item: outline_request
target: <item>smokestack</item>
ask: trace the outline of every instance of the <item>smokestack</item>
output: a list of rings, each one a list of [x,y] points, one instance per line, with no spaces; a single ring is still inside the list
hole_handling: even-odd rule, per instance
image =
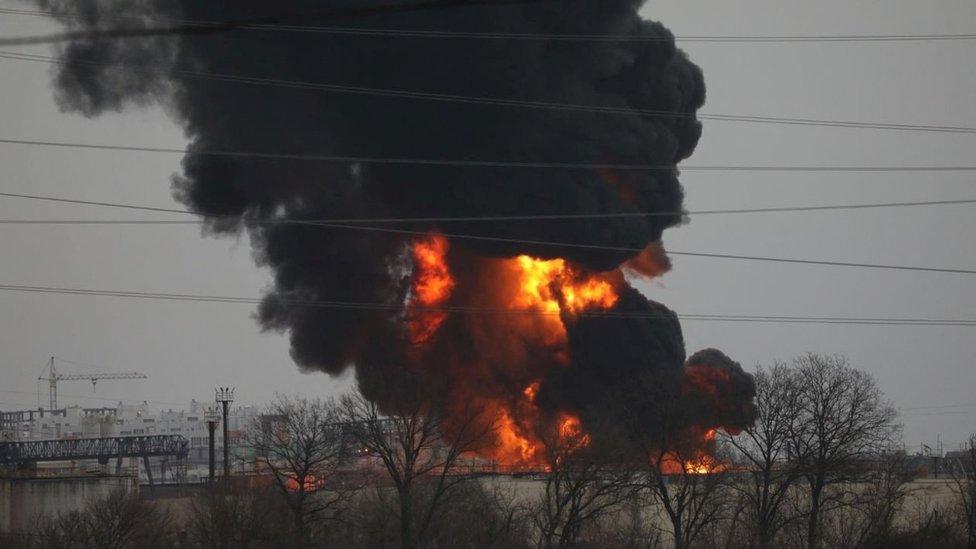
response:
[[[409,234],[261,222],[282,217],[302,219],[521,216],[681,212],[683,195],[676,164],[693,152],[702,130],[694,115],[706,96],[701,72],[674,43],[672,34],[660,24],[640,18],[635,0],[574,0],[470,5],[376,14],[338,21],[327,18],[319,0],[257,1],[146,0],[137,2],[39,0],[75,31],[117,25],[154,26],[181,20],[222,21],[273,16],[277,25],[316,25],[374,29],[558,35],[616,35],[634,40],[484,39],[246,29],[218,33],[150,36],[122,40],[94,37],[61,46],[56,96],[62,108],[89,116],[157,103],[172,110],[191,140],[181,171],[173,177],[173,194],[195,212],[232,217],[209,218],[207,234],[250,234],[258,263],[273,272],[273,286],[258,311],[262,327],[289,334],[292,357],[301,368],[337,375],[353,367],[362,392],[389,410],[408,387],[421,386],[447,409],[472,398],[495,408],[507,419],[509,460],[532,459],[531,447],[544,423],[566,416],[587,420],[636,376],[648,371],[683,376],[685,353],[681,329],[673,312],[632,289],[622,271],[655,277],[671,267],[661,242],[662,231],[681,222],[681,214],[453,222],[426,221],[382,227],[408,230]],[[255,151],[307,155],[661,166],[654,170],[604,170],[329,162],[193,154],[195,150]],[[730,375],[734,411],[693,404],[716,417],[694,418],[706,427],[738,427],[750,421],[751,378],[710,354],[688,366],[699,369],[715,367]],[[340,86],[616,109],[613,113],[424,99],[271,85],[271,79]],[[285,305],[294,299],[382,304],[384,308],[331,309]],[[375,0],[330,1],[330,9],[375,5]],[[250,78],[254,84],[200,75],[231,75]],[[671,115],[639,114],[630,110],[675,112]],[[468,233],[491,239],[454,238]],[[547,242],[583,243],[575,248]]]

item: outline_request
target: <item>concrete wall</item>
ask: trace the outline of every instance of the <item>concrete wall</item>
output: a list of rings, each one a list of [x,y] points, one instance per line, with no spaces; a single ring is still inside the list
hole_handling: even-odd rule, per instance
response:
[[[121,476],[77,477],[5,479],[0,478],[0,532],[26,532],[35,518],[41,515],[55,515],[81,509],[89,500],[105,497],[117,490],[138,491],[138,484],[134,477]]]

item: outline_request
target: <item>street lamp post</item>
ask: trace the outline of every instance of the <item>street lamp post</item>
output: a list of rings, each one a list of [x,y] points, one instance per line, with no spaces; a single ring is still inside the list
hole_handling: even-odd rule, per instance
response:
[[[223,467],[224,483],[229,482],[230,474],[229,447],[229,435],[228,431],[229,411],[229,405],[234,401],[234,388],[224,387],[220,387],[215,390],[216,402],[222,403],[223,421]]]
[[[208,427],[209,435],[209,481],[212,486],[215,479],[215,432],[217,423],[220,421],[220,412],[218,408],[214,406],[208,406],[204,415]]]

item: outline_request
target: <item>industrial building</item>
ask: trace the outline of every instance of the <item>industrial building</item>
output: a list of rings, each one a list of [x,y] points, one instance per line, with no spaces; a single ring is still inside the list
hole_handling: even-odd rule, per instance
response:
[[[156,410],[147,402],[134,405],[121,403],[113,407],[88,408],[77,406],[69,406],[54,410],[42,409],[0,412],[0,441],[21,442],[48,440],[69,440],[160,435],[176,435],[185,437],[190,448],[184,463],[167,463],[165,458],[153,458],[150,462],[153,476],[158,483],[175,482],[198,482],[206,479],[208,472],[208,429],[204,415],[209,404],[193,400],[185,410]],[[229,408],[228,423],[229,450],[234,470],[249,470],[250,462],[243,439],[245,429],[258,415],[258,409],[249,405]],[[48,462],[36,465],[41,474],[75,474],[94,471],[99,465],[90,461]],[[150,476],[136,458],[127,458],[123,466],[128,470],[137,471],[141,482],[147,482]],[[224,445],[222,429],[215,431],[215,443],[219,456]]]

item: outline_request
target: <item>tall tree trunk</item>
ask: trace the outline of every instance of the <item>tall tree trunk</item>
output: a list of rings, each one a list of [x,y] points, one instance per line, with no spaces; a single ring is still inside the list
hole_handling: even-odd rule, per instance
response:
[[[768,524],[763,523],[759,525],[758,539],[758,545],[759,549],[772,549],[772,537],[769,532],[770,528]]]
[[[303,514],[301,508],[293,509],[294,516],[295,540],[295,544],[296,548],[301,548],[305,547],[306,539],[306,527]]]
[[[819,549],[821,542],[820,536],[821,510],[822,487],[819,483],[811,486],[811,503],[810,514],[808,518],[808,547],[811,549]]]
[[[400,522],[401,544],[401,549],[414,549],[413,530],[413,522],[412,495],[408,489],[400,493]]]
[[[685,549],[685,542],[682,530],[681,529],[680,523],[674,527],[674,549]]]

